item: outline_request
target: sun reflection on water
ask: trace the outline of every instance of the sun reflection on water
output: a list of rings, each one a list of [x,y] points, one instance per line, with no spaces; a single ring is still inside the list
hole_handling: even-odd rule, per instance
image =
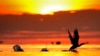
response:
[[[54,46],[49,45],[51,46],[47,45],[47,47],[49,51],[47,52],[43,52],[39,51],[42,50],[40,49],[46,46],[44,45],[21,45],[21,47],[26,51],[24,52],[15,52],[12,50],[12,46],[14,45],[0,45],[0,50],[4,51],[2,52],[0,52],[0,56],[86,56],[84,55],[89,56],[100,56],[99,52],[100,54],[100,45],[86,45],[77,49],[78,51],[78,52],[64,51],[61,50],[69,50],[67,48],[71,45],[65,46],[67,45],[61,45],[57,46],[57,45],[53,47]]]

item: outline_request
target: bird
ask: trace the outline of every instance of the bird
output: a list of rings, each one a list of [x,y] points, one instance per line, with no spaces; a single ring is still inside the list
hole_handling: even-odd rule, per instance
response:
[[[14,45],[13,48],[14,51],[17,52],[23,52],[24,50],[18,45]]]
[[[71,42],[72,45],[69,49],[69,51],[75,51],[76,52],[75,48],[76,50],[76,48],[81,46],[87,43],[83,43],[79,44],[79,34],[77,29],[75,29],[74,31],[74,35],[73,37],[68,29],[69,38]]]
[[[50,51],[46,48],[42,48],[41,51],[43,52],[47,52]]]

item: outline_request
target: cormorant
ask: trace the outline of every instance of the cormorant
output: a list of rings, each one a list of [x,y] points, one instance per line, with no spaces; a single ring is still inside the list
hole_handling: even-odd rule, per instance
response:
[[[45,52],[50,51],[46,48],[42,48],[41,51],[43,52]]]
[[[75,29],[74,32],[74,36],[72,36],[70,32],[69,33],[69,29],[68,31],[69,37],[72,45],[69,50],[70,51],[77,51],[75,50],[78,46],[79,47],[85,44],[86,43],[83,43],[79,44],[79,34],[77,29]]]
[[[23,52],[24,50],[18,45],[14,45],[13,48],[14,51],[17,52]]]

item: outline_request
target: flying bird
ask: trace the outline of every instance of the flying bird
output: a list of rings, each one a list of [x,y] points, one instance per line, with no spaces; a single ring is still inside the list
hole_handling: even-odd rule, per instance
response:
[[[75,29],[74,32],[74,36],[72,36],[70,32],[69,33],[69,29],[68,31],[69,37],[72,45],[69,50],[70,51],[77,51],[75,50],[78,46],[79,47],[85,44],[86,43],[83,43],[79,44],[79,34],[77,29]]]

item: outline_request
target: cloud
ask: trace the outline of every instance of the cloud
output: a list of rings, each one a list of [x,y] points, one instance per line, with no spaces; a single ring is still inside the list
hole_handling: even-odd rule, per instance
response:
[[[67,32],[63,31],[26,31],[22,30],[24,31],[16,31],[12,33],[7,34],[9,33],[1,34],[0,33],[1,38],[10,39],[24,39],[37,38],[67,38],[68,36]],[[83,37],[100,37],[100,32],[98,31],[99,32],[95,31],[96,32],[91,31],[93,32],[79,32],[80,36]]]
[[[40,37],[45,38],[49,38],[47,37],[51,38],[49,37],[53,38],[52,37],[62,36],[66,36],[66,33],[65,32],[53,31],[16,31],[12,33],[8,33],[2,34],[0,36],[3,38],[15,38],[13,39],[20,38],[42,38]]]

